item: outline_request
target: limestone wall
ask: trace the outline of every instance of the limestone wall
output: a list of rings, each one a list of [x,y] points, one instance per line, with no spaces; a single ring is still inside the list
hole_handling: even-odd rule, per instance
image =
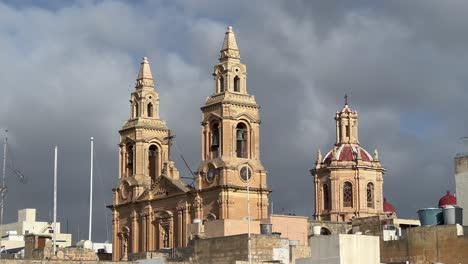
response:
[[[194,246],[194,262],[196,263],[211,264],[233,264],[237,261],[248,261],[248,236],[244,234],[235,236],[223,237],[209,239],[197,240]],[[281,257],[282,255],[281,249],[285,249],[284,253],[287,253],[287,258],[289,258],[289,244],[282,244],[282,240],[278,236],[252,235],[251,245],[253,262],[258,262],[276,260],[275,257]],[[290,263],[288,261],[283,263]]]
[[[468,259],[468,235],[462,235],[464,229],[460,226],[454,225],[445,225],[443,226],[417,227],[407,229],[407,235],[405,239],[393,241],[386,241],[381,244],[381,262],[385,263],[410,261],[413,264],[434,263],[438,262],[446,264],[452,264],[465,263]]]

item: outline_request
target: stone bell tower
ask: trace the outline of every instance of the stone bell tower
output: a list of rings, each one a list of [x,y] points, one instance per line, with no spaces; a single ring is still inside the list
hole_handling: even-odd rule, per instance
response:
[[[130,104],[131,108],[131,116],[119,132],[120,136],[119,179],[123,178],[130,177],[134,183],[140,187],[150,186],[155,180],[167,168],[173,166],[173,162],[169,162],[169,148],[170,130],[168,129],[164,120],[160,119],[159,112],[159,95],[156,91],[149,63],[146,57],[144,57],[136,80],[135,89],[131,94]],[[141,190],[137,189],[135,195],[138,195]],[[178,174],[172,176],[178,178]]]
[[[314,216],[316,220],[339,221],[349,221],[356,217],[364,217],[384,214],[383,207],[383,176],[386,170],[380,165],[377,149],[372,157],[360,144],[358,138],[358,113],[350,108],[347,101],[347,96],[345,96],[345,104],[341,111],[336,112],[335,118],[336,126],[336,141],[333,148],[323,157],[319,149],[315,166],[311,171],[312,175],[315,179],[315,212]]]
[[[259,130],[260,126],[259,106],[256,102],[254,96],[248,94],[246,81],[247,73],[246,65],[241,63],[240,53],[232,27],[228,27],[220,53],[219,62],[214,68],[213,74],[214,78],[213,94],[207,98],[202,110],[202,161],[197,171],[197,187],[204,205],[197,218],[210,219],[244,219],[247,215],[247,186],[249,187],[251,218],[256,219],[266,218],[268,203],[267,173],[260,160]]]

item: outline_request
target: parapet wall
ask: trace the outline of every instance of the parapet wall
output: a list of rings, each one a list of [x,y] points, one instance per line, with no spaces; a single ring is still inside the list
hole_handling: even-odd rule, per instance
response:
[[[384,241],[381,245],[381,263],[402,262],[408,261],[413,264],[437,263],[452,264],[466,263],[468,259],[468,235],[463,235],[463,228],[458,225],[445,225],[441,226],[417,227],[407,229],[407,234],[405,239],[389,241]]]

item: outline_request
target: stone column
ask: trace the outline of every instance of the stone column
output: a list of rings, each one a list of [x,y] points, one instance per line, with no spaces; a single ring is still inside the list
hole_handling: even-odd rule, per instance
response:
[[[151,212],[148,213],[147,224],[147,238],[148,250],[146,251],[152,251],[154,250],[153,235],[153,224],[152,226],[153,218],[153,213]]]
[[[182,239],[183,231],[183,208],[178,208],[177,213],[177,223],[178,227],[176,231],[178,239],[177,240],[177,247],[183,247]]]
[[[132,244],[131,242],[132,247],[131,252],[135,253],[139,252],[138,245],[139,247],[139,242],[138,244],[139,239],[139,235],[138,220],[138,214],[134,211],[132,214]]]
[[[114,261],[118,261],[120,258],[120,246],[118,233],[119,227],[119,214],[118,212],[114,207],[112,215],[113,231],[113,259]]]

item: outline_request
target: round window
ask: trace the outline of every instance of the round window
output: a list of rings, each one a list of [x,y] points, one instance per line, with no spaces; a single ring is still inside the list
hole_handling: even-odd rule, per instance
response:
[[[252,172],[249,167],[245,166],[246,167],[242,167],[240,171],[240,175],[241,179],[245,181],[250,180],[250,179],[252,176]]]

